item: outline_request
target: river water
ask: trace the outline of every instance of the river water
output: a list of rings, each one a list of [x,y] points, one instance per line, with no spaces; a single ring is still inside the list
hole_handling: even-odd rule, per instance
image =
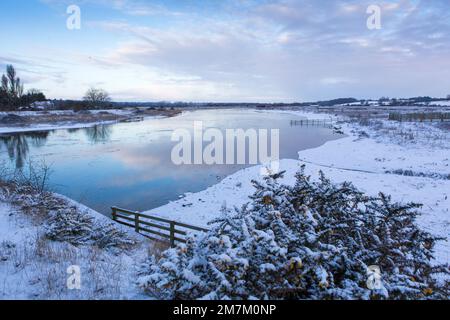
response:
[[[280,138],[280,158],[296,159],[298,151],[319,146],[328,141],[342,137],[326,127],[314,126],[302,126],[292,122],[303,118],[292,114],[236,109],[209,110],[189,111],[172,118],[150,118],[140,122],[120,123],[81,129],[59,130],[0,135],[0,161],[17,168],[26,167],[30,160],[36,163],[44,162],[51,167],[50,185],[51,189],[82,203],[104,214],[110,214],[110,206],[117,206],[133,210],[147,210],[155,208],[177,199],[186,192],[197,192],[217,183],[227,176],[249,165],[175,165],[170,155],[177,142],[171,139],[174,130],[185,129],[192,132],[195,121],[202,121],[204,129],[217,128],[221,130],[232,129],[278,129]]]

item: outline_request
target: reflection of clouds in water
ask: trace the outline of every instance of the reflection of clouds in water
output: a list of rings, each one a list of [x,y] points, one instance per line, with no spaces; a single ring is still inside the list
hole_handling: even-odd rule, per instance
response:
[[[133,150],[126,149],[116,153],[114,153],[116,160],[120,162],[125,167],[131,169],[136,169],[161,165],[166,160],[163,154],[159,154],[153,150],[140,150],[137,148],[133,148]]]
[[[119,152],[112,154],[114,160],[119,162],[127,170],[118,172],[111,177],[102,181],[102,187],[130,186],[136,184],[146,183],[160,179],[183,180],[193,180],[197,179],[203,175],[205,171],[211,172],[212,176],[222,176],[227,175],[236,170],[236,168],[241,168],[244,166],[215,165],[211,166],[205,165],[186,165],[176,166],[171,160],[172,144],[165,141],[160,141],[162,142],[150,144],[146,146],[137,146],[125,148]]]
[[[162,179],[167,180],[171,180],[175,183],[183,181],[190,182],[193,188],[203,180],[211,180],[207,177],[214,177],[213,181],[217,181],[245,166],[216,165],[212,166],[200,165],[188,165],[176,166],[168,163],[164,163],[157,166],[140,168],[131,172],[121,172],[107,179],[105,179],[100,183],[101,187],[127,187],[142,184],[150,184]],[[208,174],[205,178],[205,170],[208,170]]]

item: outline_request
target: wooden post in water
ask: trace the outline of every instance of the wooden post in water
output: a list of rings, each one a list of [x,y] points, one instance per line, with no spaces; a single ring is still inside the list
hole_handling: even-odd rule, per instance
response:
[[[114,206],[112,209],[112,219],[115,221],[117,221],[117,210]]]

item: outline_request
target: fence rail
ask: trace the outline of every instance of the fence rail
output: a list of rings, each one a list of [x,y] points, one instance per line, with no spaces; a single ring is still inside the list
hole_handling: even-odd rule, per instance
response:
[[[328,127],[332,126],[333,122],[333,120],[329,119],[316,119],[318,120],[312,119],[306,119],[304,120],[291,120],[290,122],[291,126],[319,126]]]
[[[207,229],[162,218],[120,208],[116,207],[112,207],[112,219],[120,224],[134,228],[136,232],[141,234],[150,239],[159,241],[169,240],[171,247],[175,246],[177,242],[185,243],[187,234],[192,231],[203,232],[207,232]]]
[[[404,113],[406,114],[398,113],[390,113],[389,116],[389,120],[405,122],[424,122],[428,121],[432,122],[435,121],[439,121],[443,122],[446,121],[450,121],[450,113],[446,112],[430,112],[426,113]]]

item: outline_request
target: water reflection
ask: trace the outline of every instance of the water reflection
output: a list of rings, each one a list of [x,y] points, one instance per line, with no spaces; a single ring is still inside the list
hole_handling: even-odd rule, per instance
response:
[[[31,141],[32,145],[36,147],[43,147],[46,143],[50,134],[50,131],[37,131],[39,132],[34,132],[26,134],[25,135],[26,138]]]
[[[71,133],[75,133],[83,129],[79,128],[71,128],[66,130],[68,131],[66,132]]]
[[[47,140],[50,133],[49,131],[42,131],[38,132],[34,132],[15,134],[10,135],[6,136],[0,136],[0,148],[3,146],[7,151],[10,160],[15,161],[15,165],[16,169],[22,169],[24,165],[28,155],[29,151],[29,143],[36,147],[40,147],[44,146]]]
[[[15,162],[15,169],[22,169],[28,158],[30,149],[30,145],[37,148],[41,148],[45,146],[52,131],[32,131],[34,132],[16,133],[5,135],[0,135],[0,152],[3,147],[6,150],[10,160]],[[82,130],[85,134],[88,140],[89,141],[94,144],[107,142],[111,140],[112,129],[110,125],[97,125],[92,127],[81,129],[68,129],[66,133],[74,134]]]
[[[100,143],[104,143],[109,141],[112,133],[112,127],[109,125],[95,125],[95,126],[87,128],[84,129],[85,132],[90,142],[95,143],[93,144]]]

